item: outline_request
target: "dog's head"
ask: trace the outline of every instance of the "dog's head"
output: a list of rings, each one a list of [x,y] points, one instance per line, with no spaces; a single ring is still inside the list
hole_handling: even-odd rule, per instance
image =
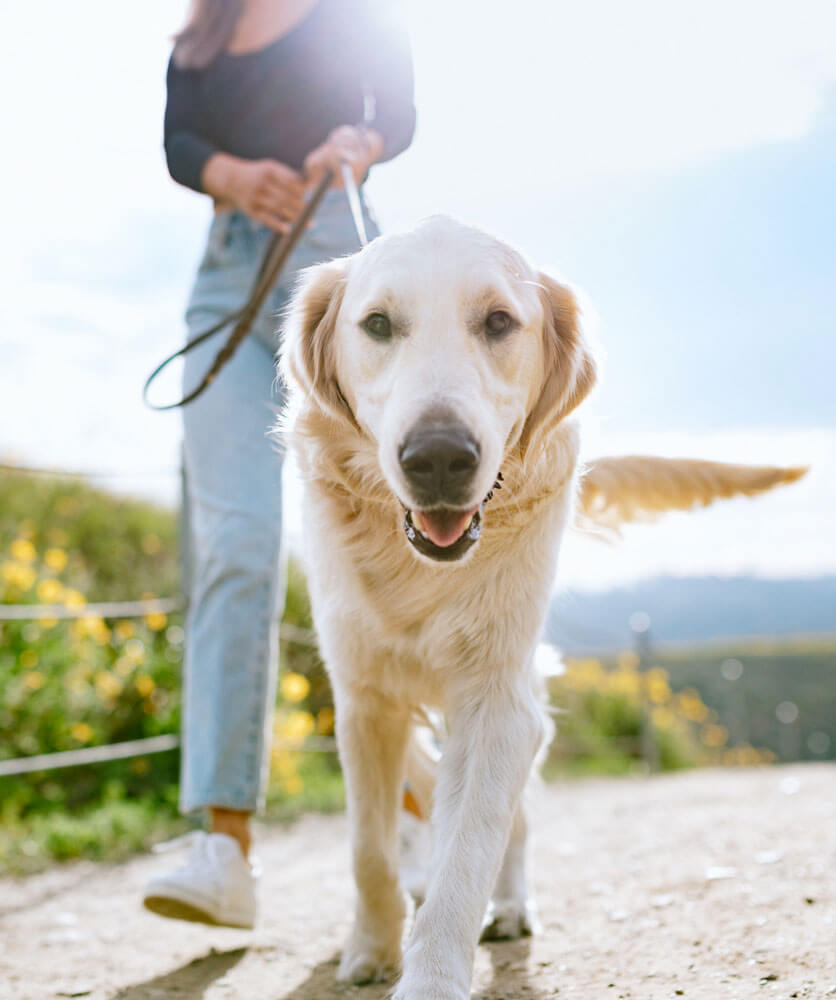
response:
[[[305,273],[287,317],[283,369],[327,414],[375,442],[381,473],[405,510],[405,534],[418,554],[436,562],[460,560],[479,539],[482,509],[509,452],[517,448],[522,455],[537,449],[543,438],[580,403],[595,382],[595,365],[580,332],[578,305],[570,290],[531,268],[515,250],[484,233],[443,218],[433,218],[412,233],[379,238],[354,256],[315,267]]]

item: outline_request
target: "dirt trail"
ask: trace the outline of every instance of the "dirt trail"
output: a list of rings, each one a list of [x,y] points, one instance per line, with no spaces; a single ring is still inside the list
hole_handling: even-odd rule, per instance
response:
[[[836,765],[808,765],[749,771],[706,771],[642,780],[592,780],[548,786],[536,806],[537,881],[545,934],[530,942],[499,943],[479,947],[474,988],[477,1000],[713,998],[836,998]],[[144,880],[169,858],[145,857],[117,866],[82,864],[61,867],[32,878],[0,881],[0,998],[31,1000],[73,996],[107,1000],[383,1000],[389,987],[338,988],[334,981],[337,953],[348,928],[352,891],[348,872],[345,818],[308,817],[289,830],[262,830],[258,850],[264,866],[261,923],[253,933],[165,921],[144,912],[137,903]]]

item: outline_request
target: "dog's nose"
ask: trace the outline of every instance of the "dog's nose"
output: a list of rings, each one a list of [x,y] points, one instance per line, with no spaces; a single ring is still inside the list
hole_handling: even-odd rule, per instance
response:
[[[415,495],[415,500],[426,508],[441,504],[457,505],[469,502],[471,482],[478,467],[481,447],[465,427],[458,425],[448,426],[415,427],[407,436],[400,447],[398,456],[401,467]]]

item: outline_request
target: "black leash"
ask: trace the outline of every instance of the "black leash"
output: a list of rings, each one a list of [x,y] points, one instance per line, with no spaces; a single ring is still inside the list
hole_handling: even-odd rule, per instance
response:
[[[321,179],[287,233],[274,235],[268,244],[248,299],[242,308],[227,315],[211,327],[189,341],[180,349],[169,356],[153,370],[145,382],[142,393],[145,404],[152,410],[163,411],[183,406],[197,398],[214,380],[220,371],[232,357],[240,344],[249,332],[265,299],[275,283],[291,252],[299,240],[333,180],[333,171],[327,170]],[[207,372],[197,387],[178,401],[163,405],[152,403],[148,397],[149,388],[160,373],[174,360],[184,355],[234,321],[235,326]]]

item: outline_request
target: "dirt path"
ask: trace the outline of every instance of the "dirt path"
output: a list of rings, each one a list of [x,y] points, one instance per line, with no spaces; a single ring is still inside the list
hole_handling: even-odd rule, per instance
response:
[[[480,946],[473,992],[478,1000],[713,998],[836,998],[836,765],[811,765],[749,771],[699,772],[644,780],[588,781],[548,786],[537,805],[537,880],[545,934],[533,941]],[[72,865],[27,879],[0,881],[0,998],[31,1000],[73,996],[109,1000],[383,1000],[387,987],[337,988],[334,981],[337,954],[347,930],[351,896],[343,818],[309,817],[289,830],[263,831],[258,845],[264,868],[261,924],[254,934],[178,923],[147,915],[137,904],[142,883],[165,859],[144,857],[120,866]]]

